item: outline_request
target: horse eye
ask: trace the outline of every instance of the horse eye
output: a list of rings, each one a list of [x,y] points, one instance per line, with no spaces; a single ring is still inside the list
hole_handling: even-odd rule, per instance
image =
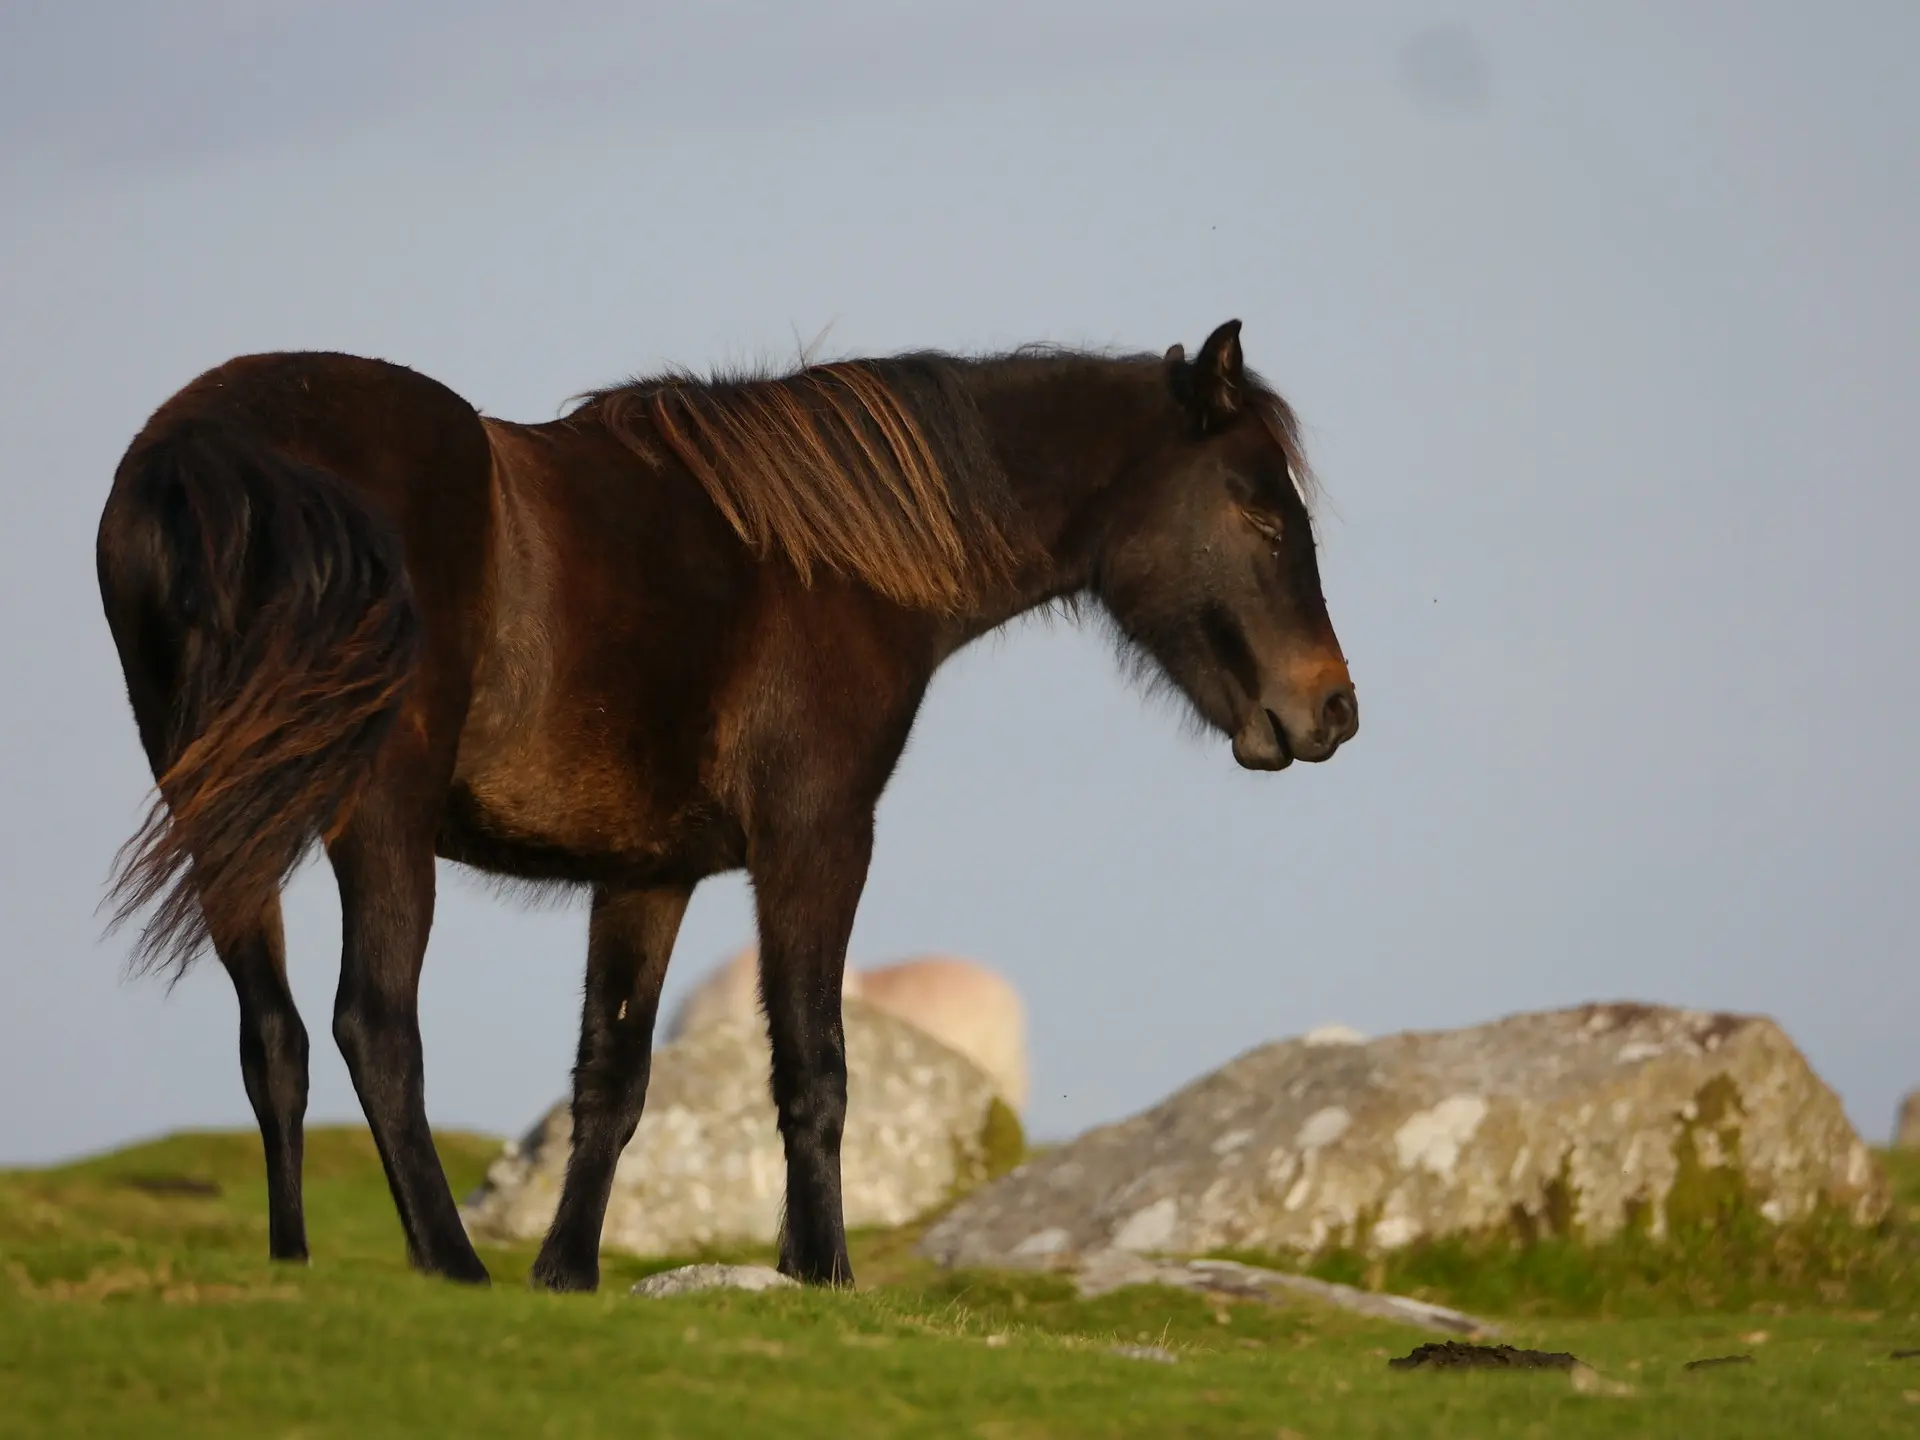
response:
[[[1278,546],[1282,538],[1282,528],[1279,519],[1251,510],[1244,510],[1243,514],[1250,525],[1271,544]]]

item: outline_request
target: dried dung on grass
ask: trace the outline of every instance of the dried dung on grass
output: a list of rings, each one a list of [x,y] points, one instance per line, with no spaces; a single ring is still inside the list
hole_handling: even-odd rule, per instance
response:
[[[1754,1358],[1750,1353],[1724,1356],[1703,1358],[1686,1362],[1683,1368],[1688,1371],[1742,1365],[1754,1364]]]
[[[1425,1343],[1404,1356],[1390,1359],[1388,1365],[1396,1369],[1491,1369],[1570,1370],[1581,1362],[1570,1353],[1520,1349],[1507,1345],[1485,1345],[1456,1341]]]

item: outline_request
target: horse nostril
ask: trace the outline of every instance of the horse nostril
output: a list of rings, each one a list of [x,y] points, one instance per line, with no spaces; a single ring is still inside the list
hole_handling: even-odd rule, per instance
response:
[[[1321,724],[1324,731],[1338,743],[1349,739],[1357,730],[1358,721],[1356,700],[1350,688],[1343,687],[1332,692],[1323,701],[1321,712]]]

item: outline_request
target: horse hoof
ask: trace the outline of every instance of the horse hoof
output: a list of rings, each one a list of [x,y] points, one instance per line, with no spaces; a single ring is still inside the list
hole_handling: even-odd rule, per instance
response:
[[[778,1267],[779,1272],[810,1288],[853,1290],[857,1286],[849,1264],[844,1261],[812,1271],[783,1260]]]
[[[452,1283],[480,1287],[490,1287],[492,1278],[484,1265],[475,1257],[448,1264],[421,1266],[423,1273]]]
[[[529,1288],[556,1293],[592,1293],[598,1289],[599,1279],[597,1269],[586,1269],[536,1263],[528,1277]]]

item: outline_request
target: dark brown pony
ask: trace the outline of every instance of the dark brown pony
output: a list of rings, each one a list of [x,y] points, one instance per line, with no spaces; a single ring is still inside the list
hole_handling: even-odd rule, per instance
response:
[[[345,938],[332,1027],[379,1147],[415,1266],[460,1280],[485,1280],[436,1156],[426,1116],[416,993],[434,905],[435,854],[508,878],[591,887],[592,905],[570,1168],[532,1279],[555,1290],[593,1289],[613,1167],[641,1115],[660,985],[686,904],[704,877],[745,866],[754,888],[775,1103],[789,1167],[780,1266],[808,1282],[849,1283],[838,1162],[846,1099],[840,993],[844,953],[868,868],[875,810],[935,669],[961,646],[1036,606],[1094,604],[1252,770],[1327,759],[1358,727],[1355,695],[1321,595],[1302,453],[1290,409],[1243,366],[1237,321],[1216,329],[1193,360],[1026,350],[981,360],[926,354],[810,366],[783,378],[650,378],[592,394],[562,420],[527,427],[484,418],[446,387],[399,366],[330,353],[240,357],[198,378],[158,410],[121,461],[98,531],[98,581],[157,792],[148,821],[122,854],[119,918],[150,910],[137,959],[182,969],[210,941],[239,994],[242,1071],[267,1152],[272,1255],[306,1256],[300,1168],[309,1043],[285,978],[279,890],[314,841],[323,843],[339,883]]]

